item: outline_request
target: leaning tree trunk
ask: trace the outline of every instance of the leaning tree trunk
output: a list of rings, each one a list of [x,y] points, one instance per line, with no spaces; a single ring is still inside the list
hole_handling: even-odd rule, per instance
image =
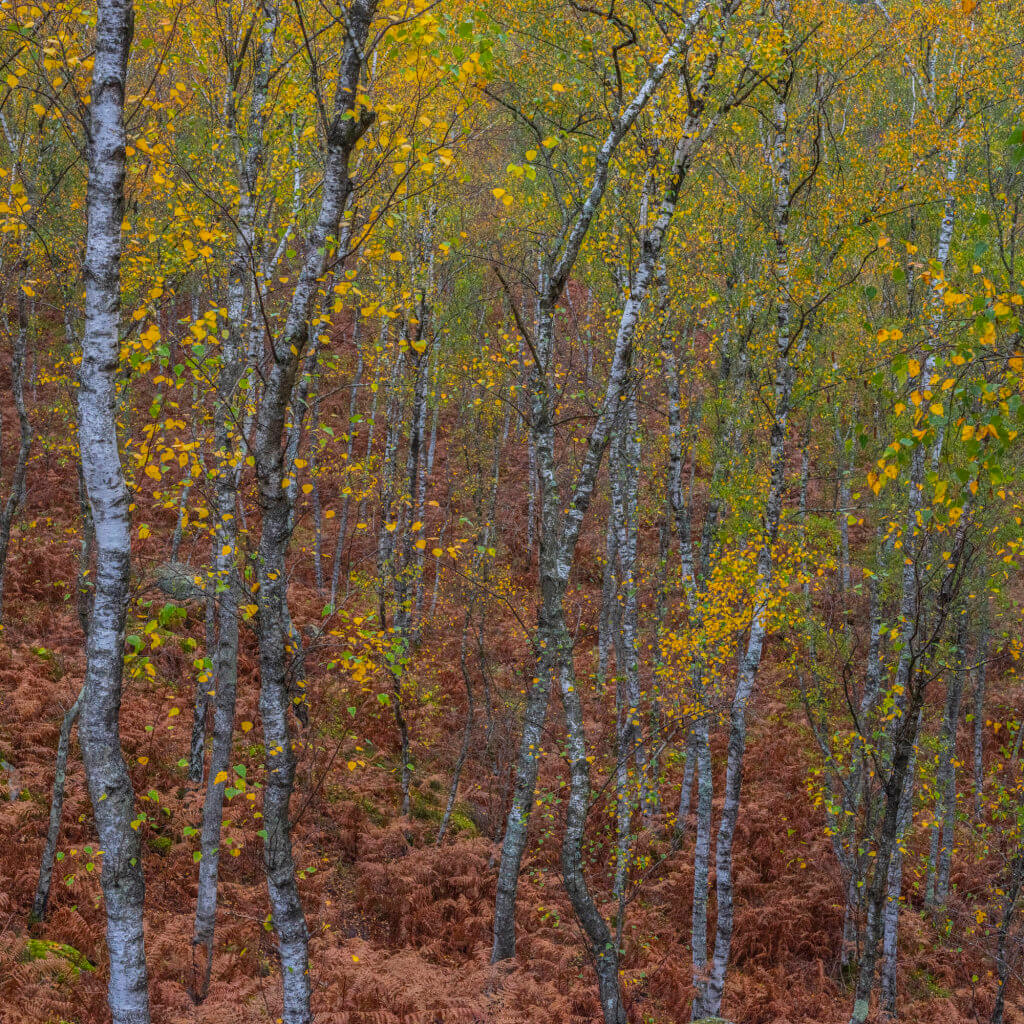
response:
[[[101,880],[107,914],[107,945],[110,957],[108,996],[113,1024],[147,1024],[150,1019],[143,928],[144,887],[140,837],[134,819],[134,790],[121,747],[119,725],[122,693],[123,653],[130,570],[129,496],[118,449],[115,383],[119,359],[121,228],[124,204],[125,149],[124,108],[128,61],[135,20],[131,0],[99,0],[89,114],[87,221],[84,275],[86,288],[84,329],[78,391],[79,439],[82,467],[96,535],[95,591],[87,641],[85,680],[79,734],[87,782],[103,856]]]
[[[55,762],[55,774],[47,833],[41,858],[39,876],[33,902],[32,918],[40,920],[45,916],[49,898],[65,794],[67,763],[70,750],[71,733],[79,717],[84,697],[84,686],[62,720]],[[95,535],[80,462],[78,469],[78,493],[82,526],[82,536],[79,544],[76,589],[76,609],[83,632],[87,638],[89,632],[91,588],[89,584],[95,540]]]
[[[664,238],[673,216],[680,186],[706,136],[701,130],[704,95],[692,100],[656,219],[645,233],[642,259],[619,323],[610,370],[600,413],[588,439],[584,458],[567,504],[562,506],[556,474],[552,383],[547,376],[554,346],[554,312],[606,191],[613,155],[677,58],[688,45],[708,6],[704,1],[695,8],[668,49],[629,104],[622,111],[595,156],[594,174],[588,194],[567,234],[563,250],[549,273],[540,275],[534,345],[531,422],[541,486],[540,561],[541,615],[536,635],[540,656],[537,675],[529,690],[513,802],[508,818],[498,881],[492,963],[515,955],[515,898],[539,762],[540,738],[553,676],[562,677],[564,659],[572,657],[571,643],[566,643],[563,603],[580,531],[620,401],[629,384],[634,339],[642,307],[654,277]],[[603,932],[590,929],[592,899],[582,874],[566,884],[575,911],[596,954]],[[589,768],[585,764],[571,768],[570,804],[588,803],[590,792],[580,795],[572,787],[589,785]],[[563,842],[563,866],[577,848],[576,824],[567,824]],[[703,64],[701,83],[708,82],[716,62],[714,52]],[[563,702],[568,727],[572,730],[573,699]],[[616,1005],[603,1002],[606,1019],[615,1019]],[[607,967],[605,947],[600,947],[599,973]]]
[[[41,858],[39,876],[33,902],[32,917],[38,921],[45,917],[51,888],[53,869],[60,828],[65,792],[67,764],[72,730],[79,717],[85,690],[81,690],[63,719],[59,735],[55,766],[55,776],[52,793],[49,820],[43,854]]]
[[[586,484],[582,492],[578,487],[564,522],[554,470],[554,426],[551,414],[546,366],[537,365],[535,357],[532,372],[533,395],[530,428],[541,488],[540,558],[541,613],[536,635],[539,651],[537,673],[528,690],[512,803],[507,820],[497,884],[492,963],[515,956],[515,907],[521,861],[526,845],[528,820],[532,809],[539,762],[541,734],[548,704],[552,674],[559,672],[559,659],[568,653],[557,649],[557,629],[575,545],[605,447],[614,409],[607,404],[592,434],[580,480]],[[546,361],[553,350],[554,312],[593,221],[603,201],[615,152],[692,36],[708,4],[702,0],[629,104],[618,115],[611,131],[595,155],[595,168],[588,194],[568,232],[563,249],[551,272],[541,275],[534,350]],[[613,389],[616,407],[625,378],[624,365]],[[640,311],[636,303],[632,316]]]

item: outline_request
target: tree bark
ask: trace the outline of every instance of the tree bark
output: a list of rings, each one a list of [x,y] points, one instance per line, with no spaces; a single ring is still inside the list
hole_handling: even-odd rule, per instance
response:
[[[717,1016],[720,1010],[731,946],[733,922],[732,849],[740,803],[746,735],[746,712],[760,664],[767,624],[765,608],[773,576],[772,549],[777,538],[781,517],[785,472],[785,447],[794,376],[788,229],[791,197],[787,102],[789,85],[781,86],[774,105],[772,131],[774,271],[778,283],[776,319],[774,402],[769,443],[769,480],[758,554],[758,601],[739,668],[731,712],[723,806],[716,843],[717,928],[712,966],[706,985],[699,986],[694,1016]],[[784,2],[777,13],[781,21],[788,17],[788,6]]]
[[[263,808],[265,830],[264,855],[273,924],[278,939],[282,973],[284,1024],[307,1024],[311,1018],[307,927],[298,891],[292,847],[289,806],[295,777],[295,754],[289,726],[289,651],[285,557],[290,534],[288,526],[290,503],[283,487],[285,417],[306,342],[317,285],[337,244],[339,228],[350,190],[349,157],[373,118],[356,112],[356,98],[370,25],[376,10],[376,0],[352,0],[346,11],[346,40],[340,61],[331,118],[327,126],[327,141],[319,212],[307,240],[307,251],[300,270],[282,331],[273,339],[271,359],[257,413],[254,450],[262,523],[258,554],[260,695],[259,704],[265,748],[266,768]]]
[[[549,360],[553,351],[554,311],[606,191],[613,155],[692,36],[708,5],[702,0],[630,103],[620,113],[595,156],[595,169],[590,188],[569,229],[560,254],[550,271],[541,274],[531,381],[532,401],[530,424],[541,487],[540,516],[540,583],[542,599],[536,638],[538,673],[529,687],[513,797],[507,820],[497,886],[492,963],[515,955],[515,907],[520,865],[525,848],[539,761],[540,740],[553,675],[561,675],[561,663],[572,653],[565,643],[562,605],[579,533],[627,375],[636,323],[653,273],[655,258],[674,208],[677,192],[667,188],[660,223],[651,231],[650,241],[658,240],[646,256],[647,275],[627,303],[620,324],[611,371],[600,414],[590,436],[567,511],[563,511],[555,469],[553,406],[547,376]],[[689,140],[687,160],[679,160],[680,182],[700,141],[696,138]],[[582,783],[584,775],[578,772],[573,778]]]
[[[108,997],[113,1024],[148,1024],[150,1019],[143,928],[144,890],[140,838],[134,818],[134,790],[121,747],[119,725],[122,695],[123,653],[130,570],[129,497],[118,448],[116,378],[119,362],[121,228],[124,205],[125,145],[124,110],[128,61],[135,20],[131,0],[99,0],[89,115],[86,253],[83,267],[86,289],[84,330],[78,392],[79,439],[82,467],[96,535],[95,589],[86,648],[86,666],[79,734],[88,788],[103,855],[101,881],[106,907],[110,970]]]
[[[18,328],[13,334],[13,346],[11,368],[11,390],[19,427],[19,441],[10,483],[8,498],[0,511],[0,625],[3,621],[4,599],[4,586],[12,526],[16,515],[25,503],[26,493],[25,487],[28,458],[31,450],[32,431],[26,408],[24,391],[28,328],[29,328],[28,301],[22,287],[17,288]]]

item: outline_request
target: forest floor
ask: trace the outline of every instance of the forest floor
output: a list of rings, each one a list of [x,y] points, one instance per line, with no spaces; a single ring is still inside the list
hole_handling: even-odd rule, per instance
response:
[[[561,885],[557,861],[564,762],[556,754],[561,710],[554,696],[548,717],[549,744],[519,897],[517,958],[495,967],[489,961],[497,856],[516,738],[513,722],[531,668],[528,643],[515,616],[499,602],[487,613],[486,642],[490,668],[490,730],[480,713],[451,831],[439,848],[434,842],[462,732],[466,696],[458,661],[464,612],[457,586],[444,586],[415,667],[422,700],[409,709],[415,766],[411,817],[400,818],[395,725],[370,684],[359,685],[327,655],[309,659],[311,729],[301,732],[294,835],[302,896],[309,924],[315,1010],[321,1024],[434,1024],[598,1021],[595,979]],[[60,850],[48,916],[43,923],[28,923],[48,813],[58,727],[80,686],[85,660],[73,593],[77,552],[75,466],[56,450],[36,456],[30,468],[31,501],[15,534],[6,594],[7,626],[0,638],[0,757],[14,769],[0,774],[0,1016],[5,1024],[95,1023],[105,1020],[104,921],[95,841],[77,744],[72,746]],[[156,673],[130,675],[125,694],[121,736],[141,808],[144,812],[147,948],[154,1024],[277,1021],[279,980],[262,869],[257,799],[249,800],[261,771],[254,644],[245,631],[240,666],[236,758],[250,782],[227,805],[213,978],[209,995],[197,1006],[190,994],[196,839],[184,831],[199,824],[202,791],[188,784],[181,759],[187,756],[195,671],[179,639],[203,636],[202,609],[189,609],[187,621],[149,653]],[[837,972],[842,909],[841,875],[807,785],[818,760],[800,705],[771,683],[784,641],[775,636],[763,669],[749,737],[743,802],[736,839],[736,923],[723,1014],[745,1024],[847,1021],[852,990]],[[965,825],[955,860],[949,932],[922,914],[914,885],[901,925],[901,1017],[922,1024],[957,1024],[986,1019],[992,996],[990,951],[966,938],[967,895],[988,880]],[[632,1021],[664,1024],[689,1020],[692,837],[673,853],[654,827],[644,843],[653,865],[631,904],[625,931],[624,982]],[[576,600],[590,622],[599,591],[599,530],[582,541]],[[153,534],[136,549],[145,565],[166,558],[175,513],[152,511]],[[511,560],[500,567],[527,623],[532,620],[530,569]],[[291,591],[295,621],[316,621],[324,599],[297,573]],[[666,758],[661,799],[668,809],[677,805],[682,767]],[[1020,684],[1006,676],[992,680],[996,699],[1021,706]],[[607,849],[596,843],[590,851],[594,884],[606,887]],[[581,667],[593,659],[597,633],[583,625],[577,646]],[[607,701],[591,696],[589,729],[606,729]],[[1006,1024],[1024,1024],[1019,995],[1007,1009]],[[136,593],[161,603],[142,580]],[[721,769],[723,736],[717,737],[715,764]],[[350,614],[360,614],[358,595],[349,600]]]

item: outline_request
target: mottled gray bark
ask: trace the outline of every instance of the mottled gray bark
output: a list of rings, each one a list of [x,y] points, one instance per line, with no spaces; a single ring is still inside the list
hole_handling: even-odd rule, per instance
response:
[[[566,232],[564,244],[550,271],[541,275],[532,362],[530,428],[535,447],[541,491],[540,530],[540,583],[542,599],[535,647],[538,652],[538,671],[528,690],[513,800],[507,819],[497,886],[492,963],[514,956],[516,892],[539,763],[540,741],[553,675],[561,676],[562,667],[571,656],[562,606],[579,532],[589,504],[616,410],[625,387],[637,322],[676,200],[679,184],[700,141],[694,137],[674,166],[675,191],[668,187],[660,214],[645,243],[646,277],[639,278],[623,312],[605,395],[566,509],[562,502],[555,470],[553,397],[547,375],[554,342],[554,312],[606,190],[613,155],[692,36],[708,5],[701,0],[630,103],[618,114],[608,135],[595,154],[594,173],[587,194]],[[569,890],[578,914],[592,921],[587,904],[590,898],[580,871]],[[590,779],[585,756],[582,767],[571,776],[578,786]],[[575,850],[575,832],[567,828],[564,850]],[[612,1004],[604,1012],[618,1013]],[[618,989],[617,966],[613,985]]]
[[[29,325],[28,300],[23,288],[19,286],[17,290],[17,307],[18,325],[13,334],[13,345],[11,361],[11,391],[19,428],[19,439],[7,499],[0,510],[0,625],[3,621],[4,601],[4,586],[12,526],[16,516],[25,503],[26,495],[26,470],[32,442],[32,432],[25,402],[25,380],[27,341]],[[27,270],[27,264],[23,261],[23,277]]]
[[[562,663],[560,675],[562,698],[566,722],[570,771],[570,789],[566,809],[566,821],[562,847],[561,863],[564,883],[575,913],[588,939],[589,951],[597,973],[599,995],[605,1024],[628,1024],[620,990],[618,949],[607,923],[594,901],[584,876],[582,852],[590,793],[590,772],[587,758],[580,697],[573,672],[571,654]]]
[[[973,798],[974,817],[977,822],[982,819],[982,805],[984,789],[984,749],[985,705],[987,666],[990,636],[987,608],[981,610],[982,624],[980,629],[976,654],[976,680],[973,698],[972,746],[974,791]]]
[[[776,298],[776,326],[772,421],[769,440],[768,485],[757,560],[758,588],[769,588],[773,578],[772,549],[779,532],[785,473],[785,448],[794,375],[788,227],[791,201],[791,171],[788,134],[788,83],[778,86],[772,120],[772,149],[774,272],[778,287]],[[717,925],[712,967],[706,983],[699,985],[693,1017],[716,1016],[720,1011],[731,946],[733,922],[732,848],[739,811],[747,725],[746,712],[759,669],[767,623],[763,602],[755,610],[744,653],[741,657],[731,709],[724,797],[715,850],[716,873]],[[777,7],[777,15],[783,22],[788,16],[788,6],[784,2]]]
[[[713,781],[709,741],[710,722],[705,714],[696,727],[693,748],[697,786],[696,834],[694,856],[694,891],[691,918],[691,951],[693,984],[699,995],[692,1008],[692,1018],[697,1019],[706,1016],[700,995],[708,983],[707,937],[710,857],[712,828]]]
[[[256,417],[254,452],[262,521],[258,555],[260,708],[266,763],[263,808],[265,832],[264,856],[272,918],[281,958],[284,1024],[306,1024],[311,1018],[307,927],[298,891],[292,847],[289,806],[295,778],[295,753],[289,724],[291,651],[288,638],[286,552],[290,533],[288,524],[290,503],[283,488],[285,419],[306,343],[318,285],[337,246],[341,221],[351,188],[349,163],[352,152],[373,117],[356,111],[356,98],[370,25],[376,10],[376,0],[351,0],[345,11],[346,39],[339,63],[333,106],[326,129],[326,148],[318,214],[307,238],[307,246],[283,327],[272,340],[271,359]]]
[[[329,604],[332,610],[336,607],[337,591],[343,551],[348,529],[348,522],[351,505],[352,489],[349,484],[344,495],[332,563]],[[351,460],[356,432],[355,420],[358,395],[364,368],[364,361],[361,348],[357,345],[358,351],[358,360],[350,388],[349,411],[349,424],[347,430],[345,458],[344,464],[347,471],[351,465]],[[353,343],[357,344],[358,320],[353,329]]]
[[[903,854],[905,838],[912,819],[917,750],[916,744],[911,752],[900,798],[896,823],[896,832],[887,873],[885,906],[882,915],[882,938],[881,1005],[887,1016],[896,1017],[897,984],[898,978],[898,934],[903,882]],[[915,734],[920,735],[922,715],[919,711]]]
[[[1005,888],[1001,918],[997,932],[996,971],[998,982],[997,992],[989,1024],[1002,1024],[1005,1010],[1007,984],[1011,975],[1010,944],[1010,931],[1024,887],[1024,853],[1018,852],[1011,861],[1009,871],[1009,882]]]
[[[615,511],[610,507],[606,525],[605,552],[602,574],[601,604],[599,615],[598,654],[598,682],[602,689],[607,679],[613,642],[614,611],[613,607],[616,597],[616,544]]]
[[[235,242],[228,283],[228,332],[222,343],[214,418],[214,504],[216,515],[213,540],[214,574],[208,585],[213,592],[208,608],[214,611],[215,629],[208,629],[208,641],[216,637],[211,672],[213,717],[210,760],[200,834],[200,860],[193,934],[192,995],[199,1002],[207,996],[213,960],[224,793],[229,782],[236,702],[239,636],[238,600],[241,589],[237,566],[237,530],[236,509],[242,459],[235,398],[238,386],[246,369],[245,340],[250,327],[245,321],[255,250],[255,214],[259,176],[264,160],[268,95],[280,12],[274,0],[264,0],[260,8],[259,41],[253,62],[253,82],[246,136],[242,138],[237,116],[237,96],[231,87],[227,98],[228,126],[235,147],[240,206],[235,221]]]
[[[934,811],[936,819],[931,838],[925,900],[927,906],[937,908],[945,906],[948,892],[956,811],[956,737],[967,668],[967,612],[961,612],[957,627],[957,636],[954,668],[948,679],[946,701],[937,755],[936,787],[939,804]]]
[[[70,746],[71,733],[80,713],[84,695],[83,689],[63,718],[56,752],[55,775],[50,806],[50,812],[44,850],[41,858],[39,876],[33,901],[32,918],[38,921],[45,917],[51,888],[53,869],[60,827],[65,791],[67,762]]]
[[[915,744],[917,715],[924,700],[924,687],[914,680],[916,662],[924,652],[915,648],[922,613],[917,561],[923,541],[917,522],[917,513],[922,508],[925,477],[925,450],[919,443],[912,451],[907,498],[907,516],[905,522],[900,606],[901,644],[895,680],[901,694],[911,694],[895,729],[891,767],[884,787],[885,807],[871,882],[866,899],[867,911],[865,942],[856,984],[850,1024],[864,1024],[869,1013],[882,927],[889,869],[896,842],[903,789]],[[935,254],[938,264],[944,268],[948,260],[955,222],[956,200],[950,188],[945,199]],[[931,311],[926,333],[934,338],[940,329],[944,307],[939,279],[933,280],[930,299]],[[957,125],[956,149],[945,174],[950,187],[958,178],[963,135],[964,116],[961,112]],[[917,383],[927,384],[933,371],[934,358],[930,351],[925,353]],[[965,508],[957,533],[961,556],[964,530],[970,518]],[[959,562],[953,561],[944,578],[943,587],[954,578]],[[944,618],[949,613],[948,599],[940,604],[939,615]]]
[[[81,461],[96,537],[95,588],[86,649],[86,668],[78,732],[88,788],[103,856],[101,882],[106,909],[109,962],[108,998],[113,1024],[148,1024],[150,1019],[143,928],[144,890],[140,838],[134,821],[134,792],[121,747],[119,725],[122,695],[123,654],[130,571],[130,535],[129,496],[118,449],[116,377],[119,363],[121,225],[124,207],[125,144],[124,111],[128,60],[134,24],[131,0],[99,0],[88,121],[88,167],[86,248],[84,261],[85,319],[77,394]]]
[[[646,818],[650,815],[646,757],[640,725],[641,701],[638,624],[639,607],[635,572],[638,543],[637,492],[639,481],[640,443],[635,394],[629,392],[620,404],[619,422],[612,442],[609,460],[613,521],[617,538],[615,547],[618,560],[617,589],[612,604],[616,658],[617,747],[616,751],[617,849],[613,896],[620,904],[619,924],[621,928],[630,855],[632,812],[638,797]],[[630,762],[635,763],[636,785],[630,786]]]

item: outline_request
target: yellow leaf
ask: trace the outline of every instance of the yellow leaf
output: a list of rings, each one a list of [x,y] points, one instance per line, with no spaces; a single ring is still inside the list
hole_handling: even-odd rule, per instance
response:
[[[250,721],[243,721],[241,724],[241,728],[243,733],[247,733],[253,729],[253,723]]]
[[[217,785],[228,782],[228,773],[222,770],[218,773],[214,779],[214,785]]]
[[[160,481],[161,475],[159,468],[152,464],[148,464],[145,469],[145,475],[156,481]]]

